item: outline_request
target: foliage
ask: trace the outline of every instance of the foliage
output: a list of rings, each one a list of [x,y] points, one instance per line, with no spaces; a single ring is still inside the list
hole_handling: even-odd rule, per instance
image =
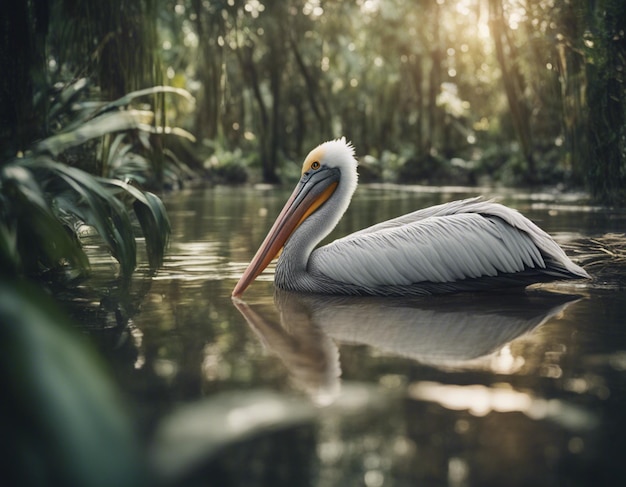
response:
[[[57,156],[67,150],[95,138],[101,137],[110,133],[124,131],[133,129],[149,133],[161,134],[170,133],[195,140],[191,134],[180,128],[153,126],[154,113],[150,110],[140,110],[128,108],[132,101],[139,97],[159,93],[171,92],[193,101],[190,95],[184,90],[163,86],[159,86],[130,93],[113,102],[100,104],[92,102],[84,104],[73,104],[71,108],[74,116],[70,123],[61,127],[55,134],[39,142],[34,148],[35,152],[47,152],[53,156]],[[60,112],[67,116],[68,109],[67,104],[71,101],[65,93],[69,91],[74,95],[86,86],[86,80],[79,80],[61,93],[59,102],[53,105],[50,114],[49,124],[53,123]]]
[[[8,281],[4,275],[0,280],[0,367],[4,398],[0,405],[0,420],[3,433],[3,481],[11,485],[77,485],[92,487],[116,485],[129,487],[145,485],[139,446],[131,421],[118,393],[90,346],[76,337],[67,320],[52,301],[39,290],[25,284]]]
[[[321,141],[344,134],[353,141],[360,155],[380,158],[384,150],[403,157],[408,145],[415,156],[407,159],[406,173],[418,174],[432,162],[460,159],[479,169],[482,155],[514,147],[516,152],[503,159],[507,184],[551,184],[556,176],[566,185],[586,185],[599,200],[620,203],[624,166],[624,68],[623,1],[611,0],[590,3],[583,0],[520,2],[509,0],[461,0],[453,2],[298,0],[267,2],[256,0],[205,2],[198,0],[149,0],[96,3],[80,0],[76,2],[33,2],[14,10],[2,21],[10,39],[22,39],[23,55],[15,59],[8,44],[0,47],[0,64],[4,69],[0,105],[5,123],[0,129],[3,150],[15,153],[30,144],[48,107],[45,98],[36,110],[33,95],[52,82],[88,75],[111,98],[156,84],[188,89],[198,98],[201,109],[191,111],[170,99],[167,113],[186,117],[185,127],[204,140],[217,141],[231,154],[241,148],[245,161],[234,167],[233,178],[242,179],[241,169],[251,163],[265,181],[274,182],[290,170],[284,167]],[[171,158],[157,143],[153,157],[143,154],[126,162],[148,179],[145,162],[152,159],[157,180],[170,171],[160,164],[182,160],[180,153]],[[150,96],[158,114],[153,126],[166,126],[164,92]],[[437,170],[433,182],[449,170]]]
[[[241,148],[236,148],[229,150],[224,144],[217,141],[204,140],[205,150],[209,152],[203,164],[204,169],[213,176],[217,182],[234,184],[245,183],[248,178],[249,167],[254,165],[255,154],[251,153],[245,154]]]
[[[271,181],[277,171],[276,162],[283,155],[286,160],[299,159],[307,149],[328,138],[346,134],[361,152],[379,158],[383,150],[400,153],[411,144],[417,161],[440,156],[468,158],[475,144],[489,142],[487,130],[495,125],[504,112],[500,93],[491,88],[500,78],[489,37],[488,12],[475,2],[463,2],[456,11],[453,4],[415,3],[397,0],[388,2],[321,2],[292,0],[280,3],[239,1],[224,3],[176,2],[175,16],[162,23],[162,34],[168,47],[163,54],[173,79],[182,80],[196,93],[202,104],[212,107],[196,119],[196,132],[210,138],[222,136],[234,146],[248,146],[252,141],[258,148],[265,178]]]
[[[164,116],[140,101],[156,95],[171,94],[186,101],[192,107],[195,101],[187,91],[167,86],[157,86],[131,92],[111,102],[95,101],[89,91],[90,83],[83,78],[54,92],[47,122],[50,132],[48,137],[35,143],[32,152],[50,154],[53,158],[61,155],[64,161],[80,167],[91,173],[123,180],[132,180],[144,186],[159,187],[164,181],[169,186],[179,186],[192,174],[191,170],[166,149],[161,148],[164,137],[182,138],[195,143],[195,137],[183,128],[163,124]],[[91,141],[97,144],[84,151],[76,150],[76,146],[83,146]]]
[[[8,275],[17,275],[23,273],[31,275],[59,267],[64,262],[79,271],[84,271],[87,266],[87,259],[81,248],[66,230],[66,226],[54,213],[51,205],[34,175],[30,170],[17,164],[7,164],[0,171],[0,209],[2,217],[0,224],[0,259],[4,272]]]
[[[16,160],[4,166],[0,175],[0,197],[2,252],[2,260],[13,273],[34,276],[65,269],[67,265],[75,278],[77,274],[83,274],[89,264],[81,247],[78,231],[81,224],[92,225],[120,265],[120,274],[123,280],[128,280],[136,267],[136,254],[135,233],[126,207],[118,196],[131,199],[135,216],[143,231],[151,267],[155,269],[160,266],[169,233],[169,223],[161,200],[149,192],[143,192],[124,182],[93,177],[84,171],[61,164],[44,155]]]
[[[42,2],[48,5],[48,18],[46,42],[46,54],[50,61],[48,72],[52,83],[80,77],[90,77],[101,88],[105,98],[115,99],[135,90],[163,83],[163,76],[159,52],[156,48],[158,42],[156,26],[160,5],[158,0],[141,0],[130,2],[119,0],[110,0],[106,2],[93,2],[82,0],[60,0],[53,2]],[[158,106],[160,102],[157,95],[153,103]]]
[[[0,426],[4,440],[2,478],[8,485],[41,486],[76,485],[87,487],[121,486],[138,487],[150,485],[175,486],[195,485],[206,480],[202,469],[227,448],[259,438],[266,438],[314,421],[317,415],[315,408],[303,399],[263,390],[226,393],[177,408],[163,417],[154,425],[155,433],[147,438],[141,437],[131,408],[124,401],[92,345],[76,332],[74,326],[49,297],[31,285],[1,276],[0,281],[0,372],[4,397],[0,405]],[[358,397],[367,397],[367,405],[375,395],[359,391]]]
[[[625,75],[626,67],[626,6],[618,0],[607,0],[594,8],[590,8],[590,33],[586,35],[585,43],[588,113],[586,118],[588,143],[586,154],[588,158],[587,170],[590,189],[596,198],[605,203],[613,205],[626,205],[626,79]]]
[[[79,230],[83,224],[93,228],[119,264],[121,281],[128,281],[136,267],[136,247],[134,218],[145,238],[149,265],[154,270],[161,265],[170,230],[166,211],[160,199],[153,194],[134,187],[132,181],[136,178],[145,183],[147,178],[125,163],[133,152],[133,146],[127,141],[134,135],[141,140],[142,135],[167,132],[189,138],[193,137],[181,129],[150,125],[153,115],[150,110],[129,108],[130,103],[140,97],[160,92],[173,93],[189,98],[188,94],[182,90],[166,87],[156,87],[131,93],[112,102],[79,101],[79,95],[89,86],[83,79],[62,90],[52,101],[48,125],[53,133],[37,143],[21,157],[6,162],[0,170],[1,259],[14,274],[35,276],[57,271],[70,271],[65,277],[73,278],[84,273],[89,265],[81,247]],[[103,140],[104,136],[114,137],[101,167],[102,173],[125,178],[121,179],[94,176],[63,161],[95,171],[94,156],[82,147]]]
[[[625,109],[623,100],[613,106],[598,97],[604,95],[621,101],[624,49],[619,23],[626,9],[620,0],[607,0],[590,4],[582,0],[521,2],[506,0],[463,0],[456,2],[363,1],[347,2],[314,0],[201,2],[193,0],[164,0],[171,14],[162,16],[160,27],[168,76],[176,86],[185,86],[197,95],[204,109],[197,112],[194,122],[195,133],[212,140],[225,140],[231,149],[257,150],[264,179],[272,182],[281,171],[278,161],[298,160],[311,147],[328,138],[345,135],[353,141],[360,154],[380,159],[383,150],[402,156],[409,145],[414,155],[403,169],[409,174],[420,174],[424,163],[461,159],[480,169],[482,155],[515,148],[509,156],[503,153],[505,183],[522,184],[562,183],[598,187],[598,196],[605,191],[600,187],[607,179],[602,156],[587,156],[600,139],[608,147],[617,147],[624,122],[610,114]],[[614,154],[615,167],[624,167],[624,157]],[[448,171],[445,167],[437,169],[433,182]],[[614,122],[613,127],[603,126],[602,120]]]
[[[512,184],[551,184],[556,176],[568,185],[586,185],[601,200],[619,202],[623,168],[624,85],[623,1],[607,0],[590,4],[584,0],[520,2],[509,0],[461,0],[457,2],[409,2],[405,0],[339,2],[312,0],[203,2],[199,0],[143,0],[130,4],[117,0],[105,3],[56,1],[48,12],[39,1],[14,11],[7,27],[29,25],[14,35],[24,39],[23,66],[1,51],[0,65],[6,67],[3,93],[16,93],[16,97],[4,96],[7,117],[13,106],[13,122],[0,130],[4,148],[23,150],[25,134],[33,131],[40,113],[47,113],[45,101],[37,111],[27,96],[53,81],[88,75],[110,98],[163,82],[190,91],[198,98],[201,109],[190,112],[175,99],[168,102],[168,113],[186,117],[185,127],[204,140],[218,141],[229,153],[241,149],[245,159],[232,174],[239,182],[242,168],[252,164],[266,182],[275,182],[288,171],[286,161],[299,160],[309,148],[328,138],[344,135],[353,141],[360,155],[379,158],[384,150],[403,156],[409,145],[414,155],[403,170],[410,174],[422,172],[423,162],[463,160],[480,169],[482,154],[494,153],[494,148],[515,148],[502,172]],[[143,154],[126,162],[147,177],[145,160],[154,160],[157,179],[170,172],[160,164],[182,160],[180,153],[172,157],[157,144],[153,158]],[[152,125],[165,126],[164,92],[150,97],[160,116]],[[449,172],[445,166],[432,181]],[[25,72],[33,76],[24,84]],[[137,49],[125,49],[132,42]],[[220,180],[231,174],[217,174]]]

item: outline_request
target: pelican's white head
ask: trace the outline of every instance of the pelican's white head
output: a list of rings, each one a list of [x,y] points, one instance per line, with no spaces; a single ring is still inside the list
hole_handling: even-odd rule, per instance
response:
[[[293,279],[292,271],[303,277],[306,273],[307,261],[315,245],[333,229],[346,210],[357,185],[357,162],[354,156],[354,148],[345,138],[324,142],[310,152],[303,163],[301,179],[292,193],[254,257],[233,291],[234,298],[240,296],[249,285],[283,249],[282,258],[287,264],[277,267],[276,280],[281,274],[281,268],[287,279]],[[292,245],[284,246],[288,240]]]
[[[336,168],[340,170],[341,174],[340,184],[345,192],[352,195],[356,188],[358,180],[357,168],[358,164],[355,158],[355,151],[353,145],[347,141],[344,136],[339,139],[332,140],[321,144],[311,151],[304,160],[302,171],[302,175],[311,170],[316,170],[322,167]]]

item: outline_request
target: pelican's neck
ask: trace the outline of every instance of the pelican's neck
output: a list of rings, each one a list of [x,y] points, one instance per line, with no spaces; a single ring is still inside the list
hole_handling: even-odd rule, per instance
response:
[[[281,285],[283,280],[291,281],[299,274],[306,273],[309,258],[315,247],[336,227],[349,205],[357,185],[357,179],[356,170],[353,174],[342,174],[337,188],[330,198],[316,211],[310,216],[295,230],[286,243],[277,263],[275,282],[281,287],[290,287]]]

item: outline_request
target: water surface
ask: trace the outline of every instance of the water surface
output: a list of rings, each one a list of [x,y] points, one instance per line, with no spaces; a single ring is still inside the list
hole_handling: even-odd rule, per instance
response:
[[[133,320],[129,341],[122,347],[111,347],[118,378],[136,404],[148,435],[162,416],[180,406],[228,392],[266,390],[305,401],[316,411],[314,421],[227,449],[200,472],[208,485],[367,485],[487,486],[492,485],[618,485],[626,479],[622,457],[626,451],[626,297],[620,261],[591,269],[595,281],[544,287],[524,295],[471,295],[407,300],[387,299],[328,299],[274,292],[270,268],[245,292],[245,302],[233,303],[229,294],[288,196],[288,192],[269,188],[217,188],[170,194],[165,200],[174,230],[164,268],[154,277]],[[626,213],[587,206],[579,195],[487,193],[520,210],[565,245],[578,250],[578,242],[625,231]],[[480,193],[462,188],[432,188],[360,187],[346,216],[328,239],[336,238],[366,226],[426,206]]]

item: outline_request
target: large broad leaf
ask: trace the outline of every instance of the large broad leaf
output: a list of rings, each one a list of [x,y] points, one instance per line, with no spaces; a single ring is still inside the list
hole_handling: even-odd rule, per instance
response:
[[[110,142],[103,144],[103,148],[106,152],[103,156],[103,161],[102,174],[109,178],[125,181],[132,180],[136,182],[140,185],[146,184],[154,173],[155,161],[151,160],[143,155],[134,151],[134,145],[132,142],[133,137],[128,137],[128,134],[124,133],[109,138]],[[149,150],[149,140],[145,146]]]
[[[142,191],[127,183],[117,180],[100,178],[103,185],[110,186],[120,189],[129,194],[134,198],[133,208],[142,229],[143,234],[146,240],[146,248],[150,266],[153,270],[159,267],[162,263],[166,247],[168,242],[171,229],[166,210],[161,200],[155,195],[149,192]]]
[[[195,137],[183,129],[176,127],[163,127],[151,125],[155,114],[148,110],[130,110],[116,111],[102,114],[77,126],[47,138],[36,144],[34,148],[34,153],[56,156],[69,149],[83,144],[88,141],[109,134],[134,129],[157,134],[171,134],[183,137],[195,142]]]
[[[121,201],[103,186],[96,178],[81,170],[64,165],[43,157],[24,162],[26,166],[38,171],[47,172],[42,178],[46,178],[54,194],[62,195],[59,185],[60,180],[66,188],[71,189],[77,199],[58,197],[56,201],[62,211],[74,214],[87,224],[93,226],[110,249],[112,255],[119,262],[122,276],[129,279],[136,266],[136,242],[131,222],[127,210]]]
[[[90,347],[75,334],[51,300],[37,290],[20,283],[3,281],[0,277],[0,370],[3,398],[0,402],[0,424],[2,451],[2,480],[5,485],[70,486],[95,487],[125,486],[132,487],[146,485],[139,446],[131,423],[116,391]]]
[[[2,191],[0,195],[0,209],[3,215],[0,236],[4,272],[18,274],[21,268],[27,273],[36,273],[47,269],[54,268],[65,262],[78,271],[84,271],[88,266],[88,261],[77,240],[73,239],[65,226],[61,223],[52,210],[32,172],[27,168],[12,164],[4,167],[0,175]]]
[[[128,110],[124,111],[117,111],[109,113],[105,113],[78,126],[47,138],[39,142],[33,150],[37,153],[46,153],[55,156],[70,148],[83,144],[89,140],[103,136],[112,133],[131,129],[148,128],[148,131],[153,118],[153,112],[144,110]]]
[[[51,119],[62,113],[70,111],[70,106],[76,98],[88,88],[89,82],[87,78],[81,78],[65,87],[53,101],[48,114],[48,118]]]
[[[187,91],[182,89],[169,86],[156,86],[131,92],[114,101],[108,103],[99,109],[96,115],[113,109],[123,107],[128,105],[137,98],[145,96],[163,93],[173,93],[186,99],[191,105],[195,104],[195,98]]]
[[[190,93],[183,89],[166,86],[156,86],[129,93],[118,99],[111,102],[95,104],[92,111],[82,109],[72,122],[65,125],[62,131],[39,142],[34,148],[35,153],[45,153],[55,156],[70,148],[80,145],[89,140],[113,133],[134,129],[157,134],[172,134],[195,141],[195,137],[187,131],[178,127],[161,126],[153,123],[155,117],[153,112],[149,110],[140,110],[128,108],[133,101],[138,98],[157,94],[170,93],[183,97],[193,104],[195,100]],[[88,86],[87,80],[82,79],[66,88],[56,100],[52,107],[51,112],[52,117],[67,110],[70,102]]]
[[[72,122],[64,127],[64,131],[71,131],[89,120],[97,117],[105,113],[113,110],[127,107],[138,98],[148,96],[160,94],[169,93],[185,98],[192,106],[195,105],[195,98],[187,91],[183,89],[169,86],[155,86],[144,89],[138,90],[128,93],[116,100],[109,102],[87,101],[78,102],[74,103],[74,100],[90,86],[88,78],[82,78],[65,87],[53,101],[49,114],[49,118],[55,118],[58,114],[71,111],[70,104],[74,107],[80,108],[81,115]]]

